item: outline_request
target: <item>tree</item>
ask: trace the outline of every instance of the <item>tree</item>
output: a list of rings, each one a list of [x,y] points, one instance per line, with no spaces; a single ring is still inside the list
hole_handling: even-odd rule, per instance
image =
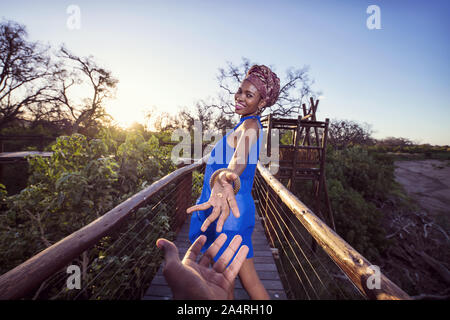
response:
[[[178,113],[177,120],[178,118],[179,127],[186,129],[191,129],[196,121],[201,123],[202,130],[209,130],[214,127],[213,123],[213,112],[209,106],[204,103],[204,101],[198,101],[195,107],[195,113],[191,114],[187,109],[184,109]]]
[[[349,145],[369,145],[373,144],[373,140],[371,136],[373,131],[370,125],[366,123],[362,124],[362,125],[350,120],[337,120],[333,119],[330,123],[328,132],[329,136],[329,143],[336,149],[341,149],[345,148]]]
[[[272,106],[266,108],[264,112],[270,113],[276,116],[285,117],[301,114],[302,104],[309,104],[309,98],[312,97],[315,99],[321,93],[312,91],[312,86],[315,82],[309,78],[309,67],[305,66],[299,69],[291,67],[287,70],[284,83],[281,83],[280,94],[277,102]],[[236,66],[229,61],[226,68],[219,68],[219,72],[217,79],[222,90],[217,102],[211,104],[210,106],[218,110],[220,114],[234,116],[234,94],[246,75],[251,66],[255,64],[250,62],[248,58],[242,58],[242,65]]]
[[[59,51],[59,56],[61,60],[59,64],[61,71],[57,75],[56,85],[54,89],[55,95],[55,105],[64,110],[64,117],[72,120],[72,133],[79,133],[81,126],[86,131],[91,128],[100,120],[110,116],[105,112],[104,101],[113,96],[118,80],[113,77],[111,72],[97,65],[94,61],[92,56],[86,57],[78,57],[62,46]],[[78,91],[82,89],[90,91],[90,97],[84,98],[80,102],[75,99],[75,92],[72,93],[68,92],[77,86]]]
[[[160,117],[158,123],[159,127],[170,128],[174,129],[178,127],[187,128],[191,128],[195,120],[200,121],[204,130],[215,129],[221,131],[221,135],[225,135],[227,129],[231,128],[237,123],[232,119],[235,115],[234,100],[234,94],[250,68],[253,65],[248,58],[242,58],[242,64],[237,66],[228,61],[226,68],[219,68],[219,73],[217,78],[221,91],[216,98],[211,99],[210,101],[200,100],[195,107],[195,113],[185,108],[175,117],[171,117],[166,113],[164,117]],[[275,105],[264,110],[274,115],[283,117],[296,115],[301,113],[303,103],[309,104],[309,96],[314,98],[321,93],[312,91],[311,87],[314,82],[309,77],[309,68],[305,67],[298,69],[291,67],[286,71],[286,82],[281,86],[279,98]]]
[[[146,114],[146,119],[150,121],[152,118],[154,129],[158,132],[164,132],[168,131],[170,132],[177,128],[178,128],[179,124],[177,117],[173,116],[166,112],[159,113],[159,114],[155,112],[150,112]]]
[[[236,124],[233,120],[232,122],[232,118],[228,116],[228,117],[222,114],[220,114],[214,121],[214,127],[220,130],[222,136],[225,136],[226,132],[226,130],[231,128],[235,126]]]
[[[401,146],[399,147],[411,146],[415,144],[410,140],[406,138],[398,137],[400,138],[394,137],[388,137],[381,140],[377,140],[377,144],[379,145],[386,146]]]
[[[36,42],[30,42],[26,40],[27,34],[25,27],[15,22],[8,21],[0,23],[0,128],[3,128],[13,121],[20,119],[24,119],[27,111],[34,112],[42,117],[48,114],[55,112],[54,106],[48,103],[55,99],[51,96],[52,82],[53,77],[59,72],[51,61],[48,53],[49,47],[45,47]]]

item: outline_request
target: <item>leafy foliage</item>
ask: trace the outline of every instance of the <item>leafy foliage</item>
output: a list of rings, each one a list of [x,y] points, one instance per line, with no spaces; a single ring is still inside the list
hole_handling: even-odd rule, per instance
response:
[[[147,142],[140,133],[130,132],[123,143],[108,141],[105,137],[88,141],[86,137],[80,134],[59,137],[51,149],[54,153],[50,158],[34,157],[28,159],[31,174],[26,188],[16,195],[7,197],[4,189],[1,189],[3,208],[0,217],[0,270],[2,274],[33,255],[93,221],[132,195],[174,169],[174,165],[171,163],[169,149],[158,145],[158,140],[152,136]],[[118,145],[116,149],[111,146]]]
[[[375,204],[386,199],[393,185],[394,177],[394,168],[392,163],[380,161],[369,155],[367,150],[359,146],[330,152],[328,156],[328,164],[326,172],[330,199],[335,218],[337,231],[351,244],[360,252],[369,259],[376,259],[388,244],[385,239],[384,231],[381,227],[382,212],[376,208]]]
[[[359,252],[370,260],[378,258],[380,254],[389,244],[385,239],[384,231],[381,226],[382,213],[375,205],[386,198],[393,182],[393,168],[392,163],[378,160],[371,156],[366,149],[359,146],[356,146],[336,151],[328,147],[326,172],[328,191],[337,231],[343,238]],[[311,183],[300,183],[296,184],[297,194],[301,195],[301,200],[314,209],[313,190]],[[326,207],[322,204],[321,211],[326,213]]]

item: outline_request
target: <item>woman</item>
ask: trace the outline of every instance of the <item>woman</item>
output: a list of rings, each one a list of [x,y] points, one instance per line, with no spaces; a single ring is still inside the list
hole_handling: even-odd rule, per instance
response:
[[[222,232],[227,235],[225,244],[211,260],[217,261],[235,235],[240,235],[242,239],[241,246],[245,245],[249,247],[248,255],[239,272],[240,281],[252,300],[269,299],[269,295],[263,286],[255,270],[253,259],[253,250],[251,238],[255,222],[255,205],[251,193],[252,185],[261,146],[260,131],[262,127],[260,120],[260,115],[263,109],[272,105],[276,102],[280,89],[280,81],[276,74],[264,65],[254,65],[248,71],[235,96],[235,112],[241,116],[240,121],[234,128],[217,143],[211,152],[205,171],[203,189],[197,204],[187,209],[187,213],[193,212],[191,219],[189,238],[192,244],[202,233],[207,236],[207,243],[202,249],[203,253],[216,239]],[[234,282],[228,297],[233,300]],[[217,252],[215,249],[209,252]]]

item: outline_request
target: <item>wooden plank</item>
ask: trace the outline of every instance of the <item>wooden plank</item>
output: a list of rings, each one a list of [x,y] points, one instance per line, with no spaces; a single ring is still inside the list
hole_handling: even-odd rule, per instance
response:
[[[152,295],[148,296],[146,295],[142,297],[142,300],[170,300],[172,299],[171,295],[170,297],[166,296],[154,296]]]
[[[277,268],[275,264],[270,264],[258,263],[254,263],[256,271],[277,271]]]
[[[53,154],[53,152],[49,152],[31,151],[20,151],[16,152],[4,152],[0,153],[0,159],[9,159],[20,158],[24,158],[27,156],[34,156],[51,157]]]
[[[154,285],[167,285],[167,283],[163,275],[157,274],[159,275],[157,275],[153,278],[152,283]]]
[[[284,290],[284,289],[280,281],[278,280],[261,280],[261,281],[263,285],[266,290]],[[241,289],[244,287],[239,279],[236,279],[235,286],[235,288]]]
[[[250,300],[250,298],[245,290],[241,288],[235,288],[234,293],[234,299],[237,300]]]
[[[255,264],[259,263],[264,264],[272,264],[274,263],[274,259],[272,255],[270,256],[254,256],[254,262]]]
[[[260,280],[276,280],[280,281],[280,277],[279,276],[278,271],[257,271],[258,277],[259,275]]]
[[[257,245],[253,245],[253,249],[256,250],[269,250],[270,246],[267,244],[255,244]]]
[[[284,290],[267,290],[271,300],[285,300],[287,299]],[[244,289],[240,288],[238,288],[234,290],[234,296],[235,300],[248,300],[250,299],[247,293]]]
[[[267,245],[267,241],[264,237],[264,239],[260,238],[255,238],[257,239],[252,239],[252,244],[253,246],[260,245]]]
[[[172,297],[172,293],[170,287],[167,285],[156,285],[156,284],[151,286],[151,292],[147,291],[148,292],[144,295],[160,296],[167,297]]]
[[[267,250],[254,250],[254,257],[271,257],[273,256],[271,251]]]
[[[268,293],[272,300],[286,300],[288,299],[286,294],[284,290],[268,290]]]

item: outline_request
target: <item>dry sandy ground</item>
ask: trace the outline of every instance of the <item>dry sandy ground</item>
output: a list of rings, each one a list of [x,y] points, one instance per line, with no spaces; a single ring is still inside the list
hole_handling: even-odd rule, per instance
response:
[[[448,161],[432,160],[422,160],[418,161],[395,161],[395,177],[398,182],[402,184],[405,189],[410,196],[418,201],[421,206],[428,214],[432,216],[443,213],[450,214],[450,167]]]
[[[413,201],[417,202],[421,208],[410,210],[388,210],[386,229],[391,233],[390,237],[396,240],[396,244],[389,248],[387,252],[387,257],[384,261],[386,270],[390,277],[415,299],[450,299],[450,260],[449,239],[450,229],[447,221],[450,213],[450,170],[449,161],[429,160],[415,160],[411,161],[395,161],[395,178],[403,187]]]

